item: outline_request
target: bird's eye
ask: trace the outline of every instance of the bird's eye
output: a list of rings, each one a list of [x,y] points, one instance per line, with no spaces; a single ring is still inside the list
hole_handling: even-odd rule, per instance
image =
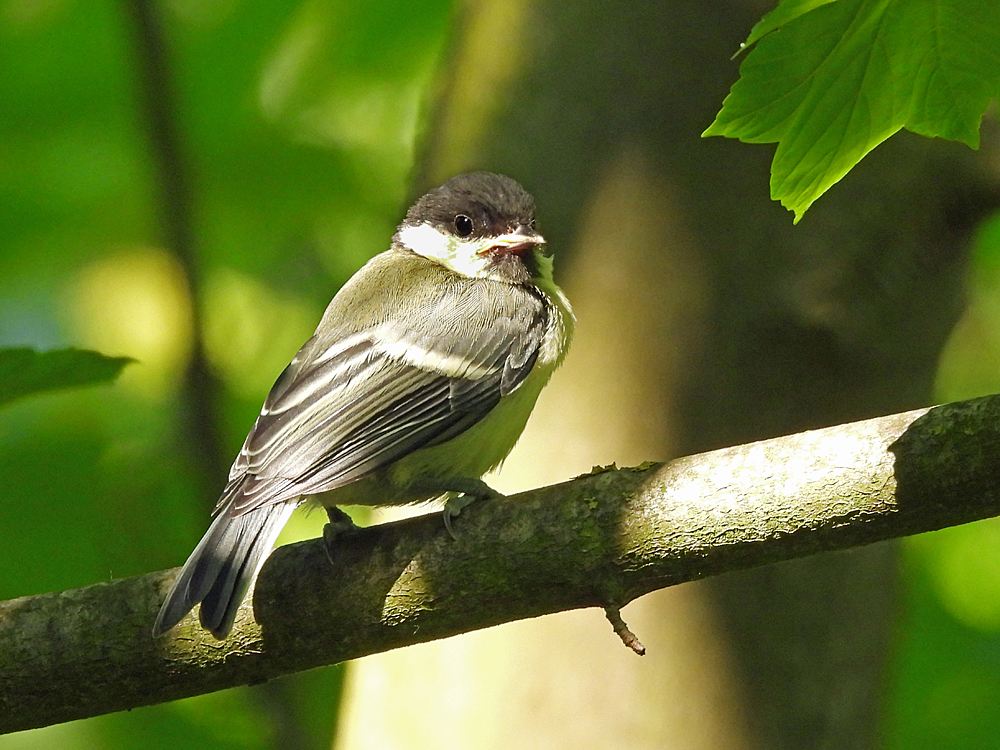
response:
[[[459,236],[463,237],[467,237],[472,234],[474,227],[472,219],[465,215],[457,215],[454,221],[456,230]]]

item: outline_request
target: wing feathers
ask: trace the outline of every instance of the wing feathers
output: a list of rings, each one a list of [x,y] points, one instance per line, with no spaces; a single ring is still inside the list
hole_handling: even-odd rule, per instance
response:
[[[307,343],[278,380],[238,458],[220,505],[234,516],[265,505],[334,489],[387,465],[420,448],[449,440],[482,418],[522,382],[534,365],[549,320],[546,300],[533,289],[488,283],[475,287],[476,294],[446,293],[426,308],[431,314],[409,330],[397,321],[382,322],[365,331],[327,342],[315,337]],[[501,299],[483,300],[482,294],[504,294]]]

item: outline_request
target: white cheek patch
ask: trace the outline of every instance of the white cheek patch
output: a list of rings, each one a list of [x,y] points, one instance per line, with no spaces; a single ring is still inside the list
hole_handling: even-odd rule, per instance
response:
[[[407,226],[401,229],[398,235],[400,242],[410,250],[424,257],[437,262],[456,273],[473,278],[481,278],[489,275],[487,271],[488,257],[478,253],[490,247],[491,242],[480,240],[463,240],[443,232],[427,223],[423,223],[415,226]]]

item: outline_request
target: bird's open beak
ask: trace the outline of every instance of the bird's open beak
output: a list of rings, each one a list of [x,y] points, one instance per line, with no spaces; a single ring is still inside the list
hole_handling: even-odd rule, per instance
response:
[[[495,253],[502,253],[519,255],[537,246],[545,243],[545,238],[529,227],[521,226],[506,234],[491,240],[489,245],[481,251],[479,255],[489,255]]]

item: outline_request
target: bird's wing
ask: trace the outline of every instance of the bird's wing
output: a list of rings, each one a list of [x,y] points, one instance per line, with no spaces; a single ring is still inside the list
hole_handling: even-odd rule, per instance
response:
[[[411,330],[402,331],[390,321],[327,344],[314,336],[277,380],[231,471],[229,484],[218,505],[234,516],[268,504],[335,489],[387,465],[420,448],[452,438],[480,420],[523,381],[534,364],[549,319],[545,299],[534,289],[507,286],[500,297],[490,281],[460,292],[453,289],[436,290],[436,299],[425,305],[426,316]]]

